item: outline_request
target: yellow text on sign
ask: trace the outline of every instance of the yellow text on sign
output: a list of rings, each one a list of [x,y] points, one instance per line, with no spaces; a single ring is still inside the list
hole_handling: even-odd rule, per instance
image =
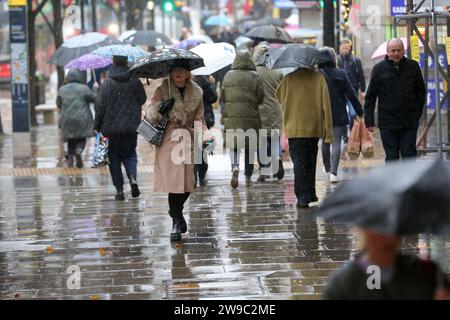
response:
[[[24,6],[28,3],[27,2],[26,0],[8,0],[8,6]]]
[[[447,37],[446,40],[446,45],[447,57],[448,65],[450,65],[450,37]]]
[[[412,59],[418,62],[420,62],[420,52],[419,43],[419,39],[417,35],[413,35],[410,37],[411,47],[411,51]]]

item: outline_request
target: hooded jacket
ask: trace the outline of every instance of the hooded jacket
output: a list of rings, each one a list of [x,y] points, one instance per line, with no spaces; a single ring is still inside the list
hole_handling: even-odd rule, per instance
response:
[[[255,62],[257,71],[263,84],[264,90],[264,100],[259,106],[259,110],[261,122],[261,127],[264,129],[282,129],[283,115],[282,108],[276,97],[276,91],[283,77],[282,71],[276,69],[272,70],[266,67],[262,61],[258,62],[261,56],[266,53],[266,48],[268,45],[264,43],[261,43],[256,46],[252,57]]]
[[[116,136],[137,135],[136,130],[140,123],[141,119],[141,106],[145,103],[147,98],[142,83],[137,79],[130,79],[127,73],[129,68],[119,65],[113,65],[109,73],[109,77],[101,86],[96,100],[95,107],[96,114],[95,121],[95,129],[102,132],[104,136]]]
[[[61,128],[62,136],[64,140],[70,139],[90,137],[94,135],[93,128],[93,118],[89,103],[95,101],[95,94],[91,91],[87,85],[82,84],[82,79],[81,72],[75,69],[71,69],[66,78],[66,84],[59,89],[56,102],[57,106],[60,111],[60,117],[59,124]]]
[[[221,92],[221,99],[224,103],[224,108],[223,115],[225,129],[242,129],[245,131],[249,129],[253,129],[257,130],[261,128],[261,123],[259,111],[259,105],[263,102],[264,96],[264,91],[263,84],[258,74],[254,63],[249,55],[245,53],[238,53],[232,65],[232,70],[225,75]]]

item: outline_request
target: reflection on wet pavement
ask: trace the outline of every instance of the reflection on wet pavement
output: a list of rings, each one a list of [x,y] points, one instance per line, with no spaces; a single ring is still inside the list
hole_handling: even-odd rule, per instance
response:
[[[22,299],[304,299],[319,299],[325,288],[329,275],[352,257],[358,249],[358,241],[351,226],[325,223],[319,219],[312,222],[308,220],[309,210],[296,210],[291,165],[286,162],[287,172],[284,180],[246,186],[241,176],[241,187],[232,191],[229,182],[230,175],[227,157],[218,155],[211,158],[208,185],[193,194],[185,208],[189,229],[181,243],[170,243],[169,236],[171,226],[166,195],[153,193],[152,147],[140,139],[138,152],[140,164],[138,178],[142,193],[140,198],[132,199],[127,188],[127,201],[121,202],[114,201],[114,190],[107,170],[84,169],[80,170],[63,168],[63,149],[55,126],[41,126],[29,134],[0,137],[0,299],[14,299],[16,295]],[[422,235],[402,240],[402,251],[420,254],[437,260],[446,272],[450,273],[450,239]],[[383,162],[380,158],[355,162],[343,161],[343,176],[348,179],[362,172],[360,168],[379,165]],[[317,184],[318,196],[322,201],[333,189],[319,167]],[[88,166],[93,143],[91,139],[84,160]]]

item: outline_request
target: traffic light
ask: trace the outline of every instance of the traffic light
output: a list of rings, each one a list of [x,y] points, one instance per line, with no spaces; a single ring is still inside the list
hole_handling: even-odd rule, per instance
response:
[[[173,11],[175,7],[174,2],[173,0],[163,0],[161,4],[163,12],[171,12]]]

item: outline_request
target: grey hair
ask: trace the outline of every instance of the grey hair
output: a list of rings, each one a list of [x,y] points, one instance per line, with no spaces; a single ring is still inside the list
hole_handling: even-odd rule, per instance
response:
[[[387,52],[389,48],[389,45],[393,42],[400,42],[403,47],[404,50],[405,48],[405,47],[402,40],[399,38],[393,38],[389,40],[388,40],[386,48]]]

